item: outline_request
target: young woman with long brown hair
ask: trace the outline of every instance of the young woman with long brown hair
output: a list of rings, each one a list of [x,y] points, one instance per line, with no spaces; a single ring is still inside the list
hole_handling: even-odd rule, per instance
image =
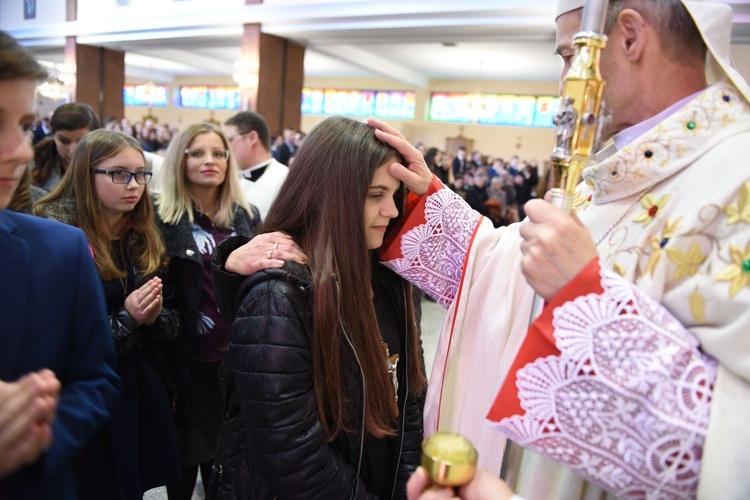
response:
[[[282,269],[265,269],[245,279],[241,286],[241,304],[232,328],[226,359],[244,430],[226,439],[243,439],[246,471],[239,468],[231,484],[219,484],[220,496],[231,495],[231,488],[242,498],[405,498],[405,482],[419,462],[422,433],[422,414],[419,402],[425,388],[420,341],[411,286],[378,263],[374,251],[380,246],[389,226],[398,218],[404,195],[402,185],[389,174],[387,165],[399,158],[397,151],[376,140],[373,129],[361,122],[334,116],[317,125],[295,155],[295,162],[260,232],[282,232],[290,236],[309,258],[307,267],[289,261]],[[281,252],[278,244],[269,245],[268,259]],[[233,304],[219,304],[231,314]]]
[[[104,288],[111,330],[118,352],[118,373],[122,379],[121,398],[108,425],[87,444],[74,465],[78,497],[82,499],[120,498],[137,500],[147,490],[176,479],[180,473],[169,397],[156,345],[173,340],[179,333],[179,315],[163,306],[163,284],[159,276],[164,270],[164,246],[154,220],[154,211],[146,186],[152,173],[146,170],[142,150],[134,139],[119,132],[98,129],[82,138],[71,160],[70,167],[59,186],[34,207],[35,213],[81,228],[86,236]]]

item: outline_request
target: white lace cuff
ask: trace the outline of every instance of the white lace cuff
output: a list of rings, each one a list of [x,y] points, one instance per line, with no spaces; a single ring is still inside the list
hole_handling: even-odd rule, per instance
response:
[[[539,359],[517,371],[518,397],[525,414],[502,419],[496,426],[512,440],[544,455],[624,498],[682,499],[695,497],[700,470],[703,444],[708,425],[713,386],[717,370],[716,362],[701,352],[696,339],[660,304],[640,292],[636,287],[619,276],[602,272],[603,293],[582,296],[555,309],[553,322],[555,343],[561,354]]]
[[[394,244],[399,244],[401,257],[383,261],[384,264],[405,279],[429,294],[445,307],[449,306],[455,299],[462,275],[464,264],[473,233],[481,219],[481,215],[475,211],[459,196],[445,186],[433,193],[426,195],[425,201],[412,212]],[[413,220],[426,222],[408,224]]]

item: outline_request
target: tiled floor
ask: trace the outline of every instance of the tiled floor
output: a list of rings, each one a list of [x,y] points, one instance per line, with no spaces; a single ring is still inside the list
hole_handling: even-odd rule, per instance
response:
[[[445,318],[446,311],[443,307],[432,301],[423,300],[422,305],[422,339],[425,356],[425,362],[428,376],[430,375],[432,363],[437,345],[440,329]],[[167,500],[166,488],[158,488],[148,491],[144,496],[144,500]],[[192,500],[202,500],[205,498],[202,484],[199,479]]]

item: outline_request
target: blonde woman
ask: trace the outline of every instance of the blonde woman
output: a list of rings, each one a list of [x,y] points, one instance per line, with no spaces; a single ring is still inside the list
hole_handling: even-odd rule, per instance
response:
[[[218,440],[223,408],[218,373],[227,345],[230,325],[220,318],[212,288],[210,262],[215,246],[231,235],[252,236],[260,220],[257,209],[247,204],[240,190],[237,169],[227,140],[220,129],[208,123],[190,125],[173,140],[166,155],[161,174],[160,193],[157,202],[158,221],[171,261],[169,274],[181,284],[174,302],[183,319],[183,334],[179,342],[164,352],[170,377],[175,389],[175,416],[183,478],[167,486],[170,500],[191,498],[199,466],[205,486],[208,479]]]

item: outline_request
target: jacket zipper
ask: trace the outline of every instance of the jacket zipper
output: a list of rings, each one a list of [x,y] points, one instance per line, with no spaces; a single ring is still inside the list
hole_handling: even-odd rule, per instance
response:
[[[366,389],[364,381],[364,373],[357,353],[349,337],[346,329],[340,317],[339,320],[345,338],[352,351],[353,352],[359,368],[362,391],[362,402],[360,442],[360,448],[359,457],[357,465],[357,476],[359,476],[361,471],[361,466],[363,455],[365,425],[366,395],[365,393]]]
[[[407,406],[409,394],[409,343],[408,314],[404,314],[405,340],[404,345],[404,356],[405,362],[403,366],[405,375],[404,379],[405,383],[405,391],[402,408],[400,412],[400,421],[401,427],[400,432],[399,449],[397,456],[394,479],[393,482],[391,498],[395,496],[395,489],[398,482],[400,463],[403,449],[405,422],[406,417],[405,412]],[[407,300],[405,287],[402,282],[402,292],[404,304],[404,311],[408,310]]]

